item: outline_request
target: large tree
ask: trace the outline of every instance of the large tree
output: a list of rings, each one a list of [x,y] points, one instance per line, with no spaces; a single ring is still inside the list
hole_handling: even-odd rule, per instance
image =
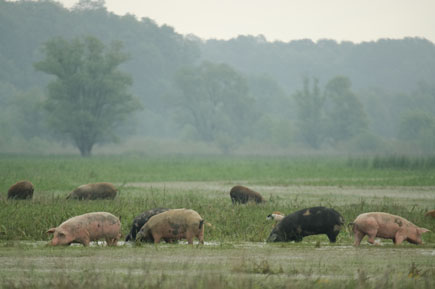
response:
[[[90,156],[93,146],[97,143],[114,140],[116,138],[115,129],[126,117],[130,113],[138,107],[138,103],[127,90],[132,83],[130,75],[119,70],[118,66],[128,59],[127,55],[122,52],[122,46],[120,42],[114,42],[106,46],[97,38],[89,36],[68,40],[61,38],[55,38],[45,43],[43,50],[45,57],[42,61],[35,63],[35,69],[56,77],[48,86],[48,92],[47,101],[45,106],[49,114],[49,124],[57,134],[68,137],[79,150],[82,156]]]

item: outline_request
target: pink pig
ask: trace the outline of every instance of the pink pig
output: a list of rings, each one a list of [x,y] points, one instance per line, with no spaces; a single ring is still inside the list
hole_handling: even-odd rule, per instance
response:
[[[87,247],[90,242],[104,238],[109,246],[112,245],[116,245],[121,235],[121,224],[119,219],[115,216],[106,212],[93,212],[70,218],[57,227],[49,229],[46,233],[53,233],[54,235],[49,245],[57,246],[55,245],[68,245],[72,243],[80,243]]]
[[[376,237],[392,239],[395,245],[399,245],[405,240],[414,244],[422,244],[421,235],[430,230],[418,227],[402,217],[382,212],[370,212],[361,214],[356,218],[354,222],[348,225],[353,225],[354,239],[354,245],[358,246],[365,235],[368,235],[368,242],[373,245]]]

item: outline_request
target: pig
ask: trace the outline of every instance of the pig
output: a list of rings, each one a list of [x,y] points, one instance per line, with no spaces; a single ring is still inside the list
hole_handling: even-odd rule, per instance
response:
[[[368,243],[374,244],[376,236],[377,237],[388,239],[392,239],[395,245],[399,245],[404,241],[415,244],[422,244],[421,235],[430,230],[418,227],[402,217],[382,212],[370,212],[361,214],[351,223],[353,234],[354,232],[354,245],[359,246],[361,241],[365,235],[368,235]]]
[[[173,240],[187,239],[188,244],[192,244],[195,236],[201,244],[204,244],[204,221],[200,215],[195,211],[190,209],[186,209],[173,209],[153,216],[148,221],[140,230],[136,237],[136,241],[141,241],[159,243],[161,239],[174,241]]]
[[[8,199],[32,199],[34,190],[34,187],[32,183],[28,181],[20,181],[12,185],[8,190]]]
[[[230,191],[230,196],[233,204],[238,203],[244,204],[249,202],[252,201],[256,203],[261,203],[265,202],[264,198],[257,192],[254,191],[246,187],[239,185],[233,187]]]
[[[67,197],[67,199],[89,200],[104,199],[113,199],[116,197],[117,191],[116,187],[113,184],[105,182],[89,184],[82,185],[77,188],[71,192]]]
[[[305,236],[321,234],[326,234],[330,242],[336,242],[336,238],[340,231],[344,223],[344,219],[338,212],[331,208],[321,207],[312,207],[297,211],[284,217],[273,229],[266,242],[276,242],[293,241],[300,242]]]
[[[156,208],[144,212],[136,217],[133,222],[132,227],[130,232],[126,237],[125,241],[128,242],[126,241],[136,240],[136,237],[137,233],[150,218],[158,214],[170,210],[166,208]]]
[[[48,229],[47,233],[54,234],[53,238],[49,244],[54,246],[59,245],[68,245],[72,243],[80,243],[87,247],[91,241],[96,241],[104,238],[108,246],[116,246],[117,243],[121,236],[121,222],[117,217],[107,212],[92,212],[70,218],[57,227]]]
[[[425,216],[435,218],[435,210],[430,210],[432,211],[428,211],[425,215]]]

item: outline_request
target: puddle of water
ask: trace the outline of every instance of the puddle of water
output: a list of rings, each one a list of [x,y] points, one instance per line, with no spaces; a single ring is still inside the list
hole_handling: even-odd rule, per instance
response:
[[[47,246],[49,245],[49,241],[13,241],[13,244],[21,245],[25,246],[36,247],[34,248]],[[93,241],[88,245],[91,247],[102,247],[107,246],[107,245],[106,241]],[[136,243],[132,242],[118,241],[117,246],[122,247],[134,247]],[[203,246],[219,246],[223,243],[211,241],[205,241]],[[69,246],[76,247],[82,247],[83,245],[79,243],[73,243]],[[188,241],[179,241],[178,244],[184,245],[188,245]],[[161,246],[173,246],[173,244],[167,244],[163,242],[158,245]],[[194,245],[198,245],[199,243],[198,241],[194,241]]]
[[[435,256],[435,250],[421,250],[420,252],[422,255],[431,256]]]

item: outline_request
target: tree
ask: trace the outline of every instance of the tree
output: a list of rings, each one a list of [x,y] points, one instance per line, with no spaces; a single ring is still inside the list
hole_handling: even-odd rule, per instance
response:
[[[319,89],[318,84],[318,80],[314,79],[310,90],[310,82],[308,78],[305,78],[303,90],[298,90],[294,96],[298,109],[297,120],[298,130],[302,140],[313,148],[319,148],[321,144],[323,136],[324,124],[323,114],[324,98]]]
[[[175,105],[180,108],[179,120],[184,125],[189,125],[195,129],[196,135],[200,140],[211,143],[215,141],[224,152],[229,152],[241,138],[248,135],[255,116],[253,110],[253,101],[249,94],[249,90],[247,85],[245,79],[229,66],[225,64],[216,64],[208,62],[204,62],[199,67],[188,67],[180,70],[175,77],[175,83],[180,92]]]
[[[367,128],[367,122],[365,113],[361,103],[351,89],[351,82],[347,77],[339,76],[330,80],[325,87],[325,112],[327,128],[327,136],[334,142],[347,140],[361,132]]]
[[[49,124],[55,132],[68,138],[79,150],[82,156],[89,156],[95,144],[116,139],[114,128],[123,122],[128,114],[138,108],[138,103],[128,91],[128,87],[132,84],[130,75],[120,71],[117,67],[128,59],[127,55],[121,51],[122,47],[121,42],[113,42],[108,47],[95,37],[74,38],[69,41],[62,38],[55,38],[45,43],[43,50],[45,54],[45,59],[34,64],[36,69],[56,77],[48,86],[48,94],[45,106],[49,114]]]

